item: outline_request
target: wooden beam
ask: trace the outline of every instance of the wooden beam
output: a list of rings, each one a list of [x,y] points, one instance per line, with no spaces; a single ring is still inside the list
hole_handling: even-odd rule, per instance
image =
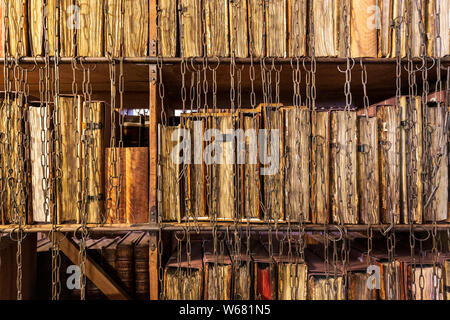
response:
[[[86,256],[85,266],[86,274],[87,278],[93,282],[110,300],[129,300],[130,298],[126,292],[112,280],[106,272],[100,267],[88,256]],[[59,242],[61,251],[75,264],[79,265],[79,250],[77,246],[74,242],[70,240],[61,233],[57,231],[56,237]]]

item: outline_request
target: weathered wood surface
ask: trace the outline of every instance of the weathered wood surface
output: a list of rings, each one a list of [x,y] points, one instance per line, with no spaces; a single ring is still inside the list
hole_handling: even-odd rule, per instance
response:
[[[289,43],[289,56],[294,57],[306,56],[307,30],[306,22],[308,14],[307,7],[307,0],[288,0],[288,21]]]
[[[358,163],[359,167],[358,174],[358,190],[359,200],[360,222],[363,224],[379,224],[379,184],[378,161],[378,133],[377,118],[375,117],[367,118],[364,116],[358,119],[358,136],[359,142]]]
[[[378,35],[376,25],[376,16],[377,12],[374,10],[377,5],[377,0],[351,0],[351,57],[377,57],[378,45]]]
[[[205,7],[206,38],[207,52],[207,56],[213,56],[224,57],[229,56],[230,51],[229,44],[229,30],[228,7],[228,1],[216,0],[211,0],[202,3]]]
[[[308,109],[292,107],[283,110],[284,116],[284,129],[285,173],[285,212],[286,220],[290,220],[293,222],[297,222],[301,221],[306,222],[310,221],[310,217],[309,213],[310,207],[310,135],[311,126],[310,121],[310,113]]]
[[[358,205],[357,182],[357,141],[356,118],[356,112],[336,111],[331,112],[331,142],[333,147],[331,149],[331,169],[332,177],[331,181],[332,207],[332,215],[334,223],[353,224],[358,224]]]
[[[283,127],[282,112],[279,107],[267,105],[263,110],[264,127],[267,131],[267,135],[265,141],[265,145],[260,145],[260,148],[265,148],[263,154],[268,157],[266,159],[262,158],[262,163],[266,164],[263,169],[265,169],[263,180],[264,184],[264,205],[265,209],[264,214],[264,219],[283,220],[285,215],[284,214],[284,165],[282,156],[284,148],[282,138]],[[274,162],[279,160],[278,168]],[[274,133],[278,133],[278,136]],[[273,172],[269,172],[273,169]]]
[[[422,130],[422,110],[420,97],[414,98],[411,102],[408,97],[402,97],[400,101],[401,111],[400,127],[401,151],[401,194],[400,207],[403,214],[403,223],[415,222],[416,223],[422,223],[423,217],[422,211],[423,201],[422,166],[422,147],[423,143]]]
[[[429,169],[425,171],[427,186],[424,201],[425,210],[424,213],[424,219],[426,222],[441,221],[449,220],[448,211],[448,143],[448,129],[445,128],[445,108],[439,105],[434,107],[427,106],[425,110],[425,115],[428,127],[425,132],[425,145],[426,164]]]
[[[265,1],[255,0],[248,0],[249,32],[249,53],[256,57],[263,57],[265,54],[265,35],[266,31],[264,25],[265,27]]]
[[[177,0],[160,0],[158,5],[160,10],[159,19],[159,35],[160,39],[159,43],[160,47],[158,49],[160,54],[164,57],[175,57],[177,48]]]
[[[104,2],[102,1],[78,0],[79,12],[79,21],[80,27],[77,31],[77,54],[80,56],[99,57],[104,55],[103,49],[104,41]]]
[[[180,164],[175,163],[172,157],[172,153],[176,145],[180,144],[180,138],[176,132],[181,128],[178,126],[165,126],[161,125],[160,128],[161,158],[162,188],[162,216],[165,221],[176,221],[181,222],[182,213],[181,182],[181,175]]]
[[[400,142],[398,137],[399,123],[396,106],[383,105],[378,107],[377,113],[378,123],[379,155],[379,164],[381,195],[381,223],[400,223],[400,208],[399,204],[400,198],[400,161],[399,157],[400,147]]]
[[[201,4],[201,0],[180,0],[181,10],[179,16],[179,26],[180,34],[181,52],[182,56],[187,57],[197,57],[202,55],[202,22],[201,17],[202,11]]]
[[[287,21],[286,17],[287,9],[287,0],[273,0],[266,2],[266,28],[267,56],[272,57],[285,57],[287,54]]]
[[[58,223],[75,223],[79,220],[80,214],[77,207],[78,195],[78,191],[77,181],[81,176],[81,153],[79,159],[76,154],[81,152],[81,146],[77,141],[75,132],[81,133],[81,104],[80,97],[59,97],[57,106],[61,119],[61,174],[61,183],[57,190],[57,219]]]
[[[329,188],[330,176],[329,168],[330,154],[330,112],[313,112],[311,116],[312,130],[312,155],[311,162],[312,166],[311,170],[312,174],[311,179],[311,204],[312,222],[316,224],[329,223],[330,201],[330,192]]]
[[[253,115],[243,115],[242,119],[243,129],[247,132],[247,130],[254,130],[254,137],[250,134],[245,136],[245,162],[243,166],[243,177],[242,194],[244,195],[243,204],[243,218],[260,218],[260,190],[261,182],[259,166],[258,129],[260,125],[260,114],[255,114]]]
[[[238,0],[236,1],[230,2],[229,6],[230,28],[229,35],[230,33],[230,53],[232,54],[234,49],[235,56],[245,58],[243,57],[248,57],[249,50],[248,49],[248,39],[247,12],[248,12],[246,0]]]
[[[28,119],[30,135],[30,153],[31,167],[32,189],[31,199],[32,205],[32,212],[33,222],[37,222],[50,223],[50,211],[47,216],[43,206],[45,201],[44,195],[43,186],[44,170],[42,160],[43,155],[48,157],[48,151],[44,150],[43,144],[41,140],[42,132],[48,139],[48,131],[42,123],[41,111],[45,119],[47,116],[47,107],[41,107],[43,108],[30,106],[28,109]],[[46,167],[47,177],[49,174],[49,167]],[[49,162],[51,160],[47,158]]]

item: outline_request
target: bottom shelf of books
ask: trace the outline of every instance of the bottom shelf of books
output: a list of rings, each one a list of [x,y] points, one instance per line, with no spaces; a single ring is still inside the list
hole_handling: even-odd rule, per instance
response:
[[[0,299],[17,299],[17,285],[21,285],[21,299],[44,299],[78,300],[82,298],[89,300],[126,299],[150,300],[152,288],[158,288],[157,298],[171,300],[450,300],[450,241],[449,232],[417,229],[413,232],[389,231],[384,236],[382,232],[341,232],[337,229],[326,232],[304,231],[297,228],[284,231],[246,231],[230,228],[226,231],[163,231],[159,233],[140,231],[118,232],[93,232],[85,239],[74,233],[27,233],[19,248],[15,233],[1,235],[0,248]],[[85,265],[78,264],[81,253],[86,252]]]

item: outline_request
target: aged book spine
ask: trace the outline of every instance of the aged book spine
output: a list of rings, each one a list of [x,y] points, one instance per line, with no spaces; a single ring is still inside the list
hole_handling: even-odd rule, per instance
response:
[[[44,132],[44,139],[48,139],[48,131],[42,121],[41,116],[41,112],[46,119],[47,117],[47,107],[32,107],[30,106],[28,110],[28,121],[30,128],[30,151],[32,179],[32,200],[33,222],[39,222],[50,223],[50,216],[45,213],[44,206],[45,200],[43,187],[44,171],[45,169],[47,178],[49,174],[49,169],[48,165],[44,170],[42,162],[43,156],[48,160],[48,151],[46,146],[46,142],[42,142],[41,137]]]
[[[329,223],[330,201],[330,192],[329,188],[330,174],[329,170],[330,152],[330,112],[313,112],[311,116],[312,124],[312,143],[311,147],[312,151],[311,165],[312,163],[311,190],[311,201],[312,222],[316,224]]]
[[[80,151],[80,145],[77,140],[75,132],[81,132],[81,97],[58,97],[57,109],[58,107],[61,120],[61,124],[60,128],[61,132],[61,158],[60,162],[61,168],[61,186],[57,196],[57,219],[58,223],[77,223],[80,213],[77,206],[77,200],[79,190],[77,181],[81,178],[81,168],[80,157],[77,157]]]
[[[377,57],[378,44],[377,27],[377,0],[351,0],[351,57]]]
[[[306,46],[307,28],[306,24],[307,18],[307,0],[288,0],[288,21],[289,43],[289,56],[294,57],[306,56]]]
[[[87,172],[88,181],[84,181],[83,183],[88,183],[87,189],[88,191],[88,205],[87,209],[88,219],[88,223],[102,223],[104,220],[104,171],[104,112],[104,104],[101,102],[85,102],[83,108],[83,122],[82,126],[84,135],[91,141],[87,153],[83,151],[81,155],[83,163],[83,171],[87,164],[88,174]],[[87,160],[83,157],[87,155]],[[86,146],[83,143],[83,148]]]
[[[249,52],[248,47],[248,42],[247,11],[248,13],[247,4],[247,0],[238,0],[236,1],[230,2],[229,6],[230,28],[229,35],[230,33],[230,53],[233,54],[233,50],[236,57],[244,58],[248,56]]]
[[[340,57],[345,57],[347,53],[346,49],[347,42],[350,48],[350,55],[352,54],[351,50],[352,40],[352,0],[337,0],[333,1],[335,5],[334,20],[335,28],[335,32],[334,36],[338,52],[337,55]],[[346,21],[344,18],[344,5],[347,9],[347,16]],[[346,37],[346,29],[345,20],[347,23],[349,34],[347,39]]]
[[[336,57],[338,54],[338,49],[336,41],[336,36],[337,32],[335,23],[337,8],[335,0],[310,0],[309,4],[312,8],[313,15],[312,17],[314,25],[314,38],[313,38],[316,57]]]
[[[448,123],[446,129],[446,113],[444,107],[440,105],[434,107],[425,107],[425,119],[427,128],[425,132],[424,143],[425,150],[424,155],[426,156],[425,161],[426,170],[424,167],[425,178],[426,184],[424,202],[424,219],[426,222],[441,221],[445,221],[449,219],[448,212],[448,187],[449,183],[448,178],[448,146],[446,142],[448,139]]]
[[[393,0],[382,0],[379,2],[380,18],[380,27],[378,35],[379,41],[378,40],[379,46],[379,58],[387,58],[391,57],[392,35],[391,25],[393,13]]]
[[[28,40],[28,16],[27,1],[9,1],[7,10],[8,10],[9,41],[8,46],[8,51],[10,56],[28,56],[28,49],[29,45]]]
[[[397,111],[395,106],[379,106],[377,112],[378,123],[379,155],[379,166],[381,193],[381,223],[400,223],[400,214],[399,203],[400,197],[399,193],[400,181],[400,163],[399,159],[400,143],[398,135],[399,125],[399,121]]]
[[[248,116],[247,115],[243,116],[243,128],[247,134],[250,130],[254,130],[254,135],[249,134],[245,136],[245,163],[243,166],[243,180],[242,193],[244,194],[243,209],[243,218],[260,218],[260,187],[261,183],[259,165],[258,130],[260,123],[260,114],[256,115]]]
[[[285,57],[287,54],[287,21],[286,17],[287,9],[286,5],[287,5],[286,0],[273,0],[266,2],[266,32],[267,52],[267,56],[272,57]]]
[[[414,97],[411,102],[409,97],[403,96],[400,101],[401,113],[400,125],[401,151],[401,202],[400,207],[403,214],[403,223],[407,224],[408,222],[422,223],[423,188],[422,179],[422,147],[423,143],[422,134],[422,109],[420,97]]]
[[[444,263],[444,270],[445,274],[444,279],[445,277],[444,288],[444,293],[446,297],[446,300],[450,300],[450,260],[446,260]]]
[[[238,268],[238,274],[234,276],[234,300],[251,300],[252,286],[252,263],[248,264],[247,262],[242,262]]]
[[[213,188],[212,192],[213,198],[217,200],[217,218],[224,219],[234,219],[236,212],[235,199],[236,195],[235,176],[235,167],[236,169],[234,158],[233,141],[230,139],[224,139],[220,146],[222,154],[214,158],[219,162],[213,166],[215,166],[215,178],[212,182]],[[222,115],[214,116],[208,118],[212,124],[211,128],[215,128],[225,135],[233,130],[235,118],[231,115]],[[205,149],[205,153],[209,156],[211,153]]]
[[[159,13],[160,38],[159,45],[160,43],[159,52],[163,57],[175,57],[177,52],[177,0],[160,0],[159,3],[160,15]]]
[[[172,153],[174,149],[180,142],[180,138],[178,134],[179,126],[174,127],[164,126],[160,126],[161,148],[162,184],[162,213],[164,221],[176,221],[181,222],[182,213],[181,180],[180,164],[175,163],[172,157]]]
[[[407,43],[406,34],[406,24],[404,19],[406,19],[405,12],[405,8],[407,4],[407,0],[393,0],[393,20],[398,28],[400,38],[401,39],[397,40],[397,27],[393,28],[392,33],[392,42],[391,46],[392,50],[391,55],[393,57],[397,57],[397,51],[399,51],[401,57],[406,57],[406,41]],[[397,48],[399,44],[400,48]]]
[[[366,224],[379,224],[380,220],[379,211],[379,184],[378,161],[378,134],[377,118],[375,117],[367,118],[363,116],[358,119],[358,139],[359,143],[358,162],[359,167],[358,174],[358,183],[359,207],[361,223]]]
[[[79,28],[76,33],[77,39],[77,54],[80,56],[99,57],[104,55],[103,50],[104,38],[104,17],[103,19],[104,11],[104,2],[102,1],[78,0],[79,12]]]
[[[4,57],[5,52],[4,51],[5,32],[4,31],[4,26],[3,22],[0,26],[0,49],[0,58]],[[0,4],[0,20],[3,21],[6,19],[4,17],[5,13],[5,3],[2,1]]]
[[[265,23],[265,1],[255,0],[248,0],[248,12],[249,34],[249,53],[255,57],[263,57],[265,54],[265,40],[266,36]]]
[[[130,245],[118,245],[116,253],[116,260],[115,265],[118,277],[123,287],[127,292],[131,296],[133,296],[134,290],[134,270],[133,247]]]
[[[377,300],[377,289],[369,289],[367,285],[370,274],[363,272],[349,272],[348,277],[348,300]]]
[[[126,223],[126,200],[124,197],[123,190],[125,190],[126,158],[126,148],[106,148],[105,155],[105,175],[106,197],[105,205],[107,221],[109,223]]]
[[[333,219],[334,223],[353,224],[358,224],[358,205],[357,182],[357,141],[356,118],[356,112],[339,111],[331,112],[331,141],[332,145],[331,154],[331,169],[332,177],[331,182],[332,198],[331,205]]]
[[[75,56],[76,52],[76,35],[79,30],[80,23],[79,14],[79,8],[76,7],[73,0],[60,0],[60,23],[59,27],[60,35],[59,41],[60,55],[63,57]],[[49,18],[54,21],[49,23],[49,30],[50,52],[53,52],[55,44],[53,39],[54,37],[55,20],[54,19],[55,13],[53,8],[56,8],[56,0],[50,0],[51,3],[47,2],[49,10]],[[96,37],[101,37],[100,35],[96,35]]]
[[[292,263],[278,263],[278,300],[307,300],[307,265],[304,263],[300,263],[296,264]]]
[[[148,242],[144,244],[140,243],[139,245],[135,247],[134,260],[135,279],[136,297],[139,300],[149,300],[149,246]]]
[[[443,30],[450,30],[450,22],[449,18],[450,2],[446,0],[447,1],[437,0],[432,0],[427,2],[426,16],[429,18],[426,25],[427,29],[428,39],[428,55],[436,57],[442,57],[448,55],[450,52],[450,40],[449,33]],[[439,32],[440,40],[438,37],[436,26],[437,21],[437,17],[438,7],[440,8],[439,13],[439,26],[440,34]]]
[[[418,1],[414,0],[407,0],[408,11],[408,15],[410,20],[409,25],[410,30],[409,31],[410,37],[405,41],[409,41],[409,45],[411,46],[411,51],[412,57],[417,57],[421,56],[421,47],[423,39],[421,35],[421,24],[423,27],[425,32],[426,24],[425,26],[424,15],[426,12],[426,8],[424,2],[422,5],[422,16],[419,15]]]
[[[264,109],[264,128],[268,130],[266,134],[265,145],[260,146],[265,152],[261,153],[268,158],[262,158],[262,163],[268,164],[270,162],[270,166],[267,165],[263,168],[264,172],[263,183],[264,181],[264,200],[265,206],[264,219],[283,220],[285,215],[284,214],[284,168],[282,155],[284,150],[282,138],[283,127],[282,112],[279,107],[266,106]],[[279,159],[278,168],[276,165],[276,161]]]
[[[295,222],[310,222],[310,165],[310,132],[311,128],[310,117],[310,111],[306,108],[295,108],[287,108],[284,110],[284,139],[285,161],[285,211],[286,219]]]
[[[229,38],[228,5],[228,1],[214,0],[210,0],[202,3],[205,7],[206,38],[207,52],[207,56],[213,56],[224,57],[229,56],[230,51],[228,39]]]
[[[120,56],[121,30],[122,23],[121,14],[121,10],[122,0],[107,0],[105,4],[106,6],[106,11],[104,27],[105,37],[104,35],[105,43],[105,54],[115,56]]]
[[[255,300],[277,300],[277,292],[275,287],[276,283],[276,270],[275,265],[268,264],[262,263],[255,263]]]
[[[128,57],[142,57],[147,56],[148,52],[149,34],[148,35],[149,27],[148,29],[149,21],[149,5],[148,0],[136,0],[132,1],[126,0],[122,0],[122,4],[125,13],[123,18],[124,36],[124,49],[123,56]]]
[[[331,277],[327,278],[324,276],[317,276],[313,275],[309,276],[308,283],[308,300],[345,300],[346,291],[343,282],[343,276],[338,276],[337,278]]]
[[[206,281],[205,286],[205,300],[231,300],[231,289],[232,267],[231,265],[224,265],[218,264],[216,268],[215,263],[206,263],[205,272],[205,277]]]
[[[166,299],[171,300],[201,300],[203,297],[203,292],[202,288],[203,280],[203,270],[189,270],[185,268],[170,267],[166,268],[164,276],[164,294]]]
[[[44,39],[44,0],[35,0],[29,2],[28,9],[30,36],[31,55],[34,56],[40,55],[44,55],[43,45]]]
[[[201,0],[179,0],[179,23],[181,50],[182,57],[195,57],[202,56],[202,13]]]

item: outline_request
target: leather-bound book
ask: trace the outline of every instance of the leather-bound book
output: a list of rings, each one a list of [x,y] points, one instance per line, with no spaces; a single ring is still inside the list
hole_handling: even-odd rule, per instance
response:
[[[204,300],[231,300],[232,290],[232,269],[231,260],[226,245],[217,244],[217,251],[215,255],[213,245],[213,241],[208,240],[203,243],[204,251],[203,260],[205,271],[205,277]]]
[[[251,252],[252,258],[254,262],[254,291],[255,289],[254,298],[257,300],[277,300],[277,271],[276,264],[272,257],[270,257],[268,252],[260,241],[259,239],[253,239],[251,243]]]
[[[73,0],[47,0],[49,26],[48,27],[49,33],[48,37],[49,41],[51,55],[55,55],[53,53],[57,44],[54,43],[55,31],[55,25],[58,26],[57,21],[55,19],[56,15],[57,1],[59,1],[59,14],[60,20],[59,24],[59,49],[61,57],[68,57],[75,56],[76,52],[76,43],[78,28],[81,25],[79,17],[79,8],[75,7]],[[96,34],[95,38],[101,37],[101,35]],[[94,28],[92,25],[90,28]]]
[[[34,0],[28,2],[28,20],[29,28],[31,56],[44,55],[44,20],[45,0]]]
[[[264,129],[266,130],[265,145],[260,146],[265,152],[261,153],[262,159],[262,163],[267,164],[262,168],[264,188],[264,207],[265,205],[264,219],[283,220],[285,216],[284,211],[284,160],[282,156],[284,149],[282,137],[283,127],[283,122],[281,106],[273,105],[264,105],[263,108]]]
[[[149,245],[150,237],[149,233],[145,233],[145,235],[135,244],[134,253],[134,257],[135,285],[135,289],[136,299],[141,300],[149,300]]]
[[[179,248],[180,252],[176,249],[169,258],[164,271],[164,298],[170,300],[199,300],[203,299],[203,270],[202,247],[202,243],[199,241],[193,241],[191,244],[191,255],[188,257],[185,243]]]
[[[144,235],[140,232],[130,232],[126,235],[118,242],[116,252],[116,260],[115,265],[118,276],[122,285],[125,290],[130,296],[134,296],[135,288],[134,275],[134,244]]]
[[[367,115],[364,113],[358,116],[358,192],[359,202],[360,222],[363,224],[379,224],[380,219],[379,210],[379,192],[380,188],[379,184],[378,161],[378,128],[376,114],[376,107],[371,107],[368,112],[371,114]]]
[[[310,18],[314,24],[314,32],[313,41],[316,57],[335,57],[339,56],[339,44],[337,34],[338,29],[339,31],[339,25],[336,18],[339,16],[339,2],[335,0],[309,0],[309,4],[312,8],[311,12],[313,13]]]
[[[266,2],[258,0],[248,0],[248,18],[249,40],[249,53],[255,57],[264,57],[266,45],[265,41],[266,37],[265,18],[265,6]]]
[[[443,268],[444,274],[444,280],[445,278],[444,287],[444,293],[446,300],[450,300],[450,261],[448,258],[444,263],[444,270]]]
[[[285,212],[286,220],[293,222],[310,222],[310,170],[310,138],[311,132],[310,111],[305,107],[298,108],[296,107],[288,107],[283,108],[284,128],[284,137],[285,177]]]
[[[307,19],[308,15],[307,4],[308,0],[288,0],[288,23],[289,45],[289,56],[294,57],[299,57],[307,55]]]
[[[411,101],[408,96],[403,96],[400,100],[401,115],[400,116],[400,138],[401,142],[400,146],[401,154],[401,210],[403,217],[402,221],[406,224],[412,222],[421,224],[423,220],[422,207],[423,209],[422,158],[423,151],[422,106],[420,97],[413,97]]]
[[[400,159],[399,155],[400,151],[399,127],[400,123],[398,116],[397,108],[395,105],[395,98],[377,104],[378,133],[379,145],[378,152],[381,195],[381,201],[380,214],[382,223],[400,223],[400,207],[399,203],[400,199],[399,191],[400,187]]]
[[[133,1],[125,0],[107,0],[105,5],[107,9],[105,20],[105,52],[110,53],[114,56],[118,56],[121,54],[126,57],[140,57],[147,56],[148,52],[149,37],[149,4],[147,0],[137,0]],[[121,53],[121,39],[123,33],[123,52]],[[112,42],[109,36],[112,35]]]
[[[333,222],[347,224],[358,224],[359,220],[358,213],[357,174],[357,133],[356,112],[352,111],[333,111],[331,114],[331,141],[332,145],[331,152],[331,180],[332,210]]]
[[[27,1],[8,1],[8,8],[6,8],[8,15],[9,43],[5,44],[8,48],[9,55],[13,57],[19,56],[27,56],[29,51],[28,32],[28,22],[27,24],[28,16]]]
[[[107,221],[110,223],[124,223],[128,224],[145,223],[149,222],[148,201],[148,181],[149,177],[148,172],[148,148],[143,147],[137,148],[106,148],[105,162],[106,174],[105,172],[106,200],[105,206],[107,214]],[[118,194],[120,190],[114,186],[119,186],[119,182],[121,187],[119,196],[116,195],[116,190]],[[116,211],[116,198],[118,206]]]
[[[162,184],[161,182],[162,190],[161,212],[163,220],[168,221],[176,221],[181,222],[184,203],[184,198],[182,198],[183,185],[181,180],[182,176],[181,170],[184,163],[176,163],[173,158],[173,153],[175,149],[179,144],[181,140],[180,131],[180,126],[166,126],[160,125],[159,128],[160,154],[161,174]],[[180,157],[180,153],[175,155]]]
[[[178,9],[179,13],[179,23],[181,54],[184,57],[197,57],[202,56],[203,49],[202,42],[202,0],[179,0],[179,5]]]
[[[229,18],[230,22],[229,24],[230,28],[229,32],[230,40],[230,55],[234,52],[235,56],[241,58],[248,57],[249,50],[248,45],[248,15],[247,0],[237,0],[229,3]]]
[[[287,46],[287,0],[275,0],[271,1],[266,1],[266,19],[265,23],[266,27],[266,40],[267,50],[266,55],[270,57],[283,57],[287,56],[288,49]]]
[[[259,142],[258,138],[261,119],[260,111],[246,110],[241,112],[240,117],[240,124],[245,133],[243,145],[245,146],[244,163],[241,167],[242,177],[242,193],[243,197],[242,206],[242,217],[247,219],[260,218],[260,189],[261,183],[259,155]]]
[[[392,41],[393,31],[391,26],[393,19],[394,8],[393,7],[393,0],[380,0],[378,3],[378,8],[380,17],[378,23],[379,23],[378,36],[378,57],[383,58],[388,58],[392,56]]]
[[[428,102],[424,111],[424,127],[426,127],[424,134],[424,149],[425,163],[429,169],[423,170],[427,187],[424,194],[424,203],[425,207],[424,218],[425,222],[442,221],[450,221],[448,202],[449,198],[449,187],[448,146],[447,142],[449,136],[448,123],[449,119],[448,110],[445,110],[445,101],[446,93],[444,91],[436,93],[432,93],[428,98]]]
[[[377,264],[377,260],[374,256],[368,259],[367,252],[351,247],[349,255],[349,260],[347,266],[347,281],[348,285],[347,296],[347,300],[377,300],[379,291],[376,286],[377,285],[376,281],[377,281],[376,275],[372,277],[372,275],[367,271],[369,266]],[[369,282],[372,278],[372,288],[369,288]]]
[[[161,0],[157,3],[160,10],[159,19],[158,23],[160,27],[159,38],[159,45],[158,49],[161,56],[166,57],[175,57],[177,53],[177,9],[177,0]]]
[[[397,27],[392,29],[391,34],[392,34],[391,41],[391,56],[396,58],[399,53],[401,57],[406,57],[407,32],[406,17],[405,12],[408,0],[391,0],[393,9],[392,17],[392,21],[395,21],[395,25],[399,27]]]
[[[93,240],[95,239],[89,239],[86,243],[86,251],[88,255],[96,260],[99,264],[101,266],[102,259],[100,251],[105,242],[111,240],[104,237],[99,239]],[[99,288],[89,279],[86,279],[86,296],[87,300],[102,300],[106,299],[106,298]]]
[[[33,223],[50,223],[50,211],[45,213],[44,206],[45,200],[43,187],[44,169],[46,172],[46,176],[49,177],[50,169],[50,160],[46,144],[48,147],[47,139],[50,139],[49,135],[49,131],[46,127],[44,121],[49,121],[48,107],[42,107],[28,106],[28,123],[30,135],[30,148],[31,170],[32,190],[31,195]],[[46,163],[42,160],[46,158]],[[42,141],[42,137],[44,138],[44,142]]]
[[[99,57],[104,55],[103,47],[104,43],[104,9],[105,1],[78,0],[77,2],[79,13],[78,12],[79,20],[79,27],[76,31],[77,51],[77,56]]]
[[[81,190],[78,191],[77,180],[81,178],[81,145],[77,140],[75,132],[81,133],[81,96],[75,97],[58,97],[57,107],[59,111],[61,122],[60,128],[61,132],[61,158],[60,164],[61,170],[61,183],[57,195],[57,219],[58,223],[76,223],[80,218],[80,212],[78,212],[77,201],[81,201]]]
[[[105,107],[103,102],[97,102],[91,101],[90,103],[86,102],[83,103],[82,129],[82,134],[87,138],[90,143],[86,153],[85,150],[86,144],[82,144],[82,152],[81,154],[83,161],[83,177],[87,176],[89,180],[83,182],[88,184],[87,188],[88,192],[88,223],[101,223],[105,221],[104,212],[104,186],[103,181],[105,181],[104,172],[104,125]],[[84,173],[87,165],[87,174]]]
[[[229,38],[229,32],[228,1],[214,0],[210,0],[203,3],[205,15],[206,39],[207,55],[213,57],[226,57],[230,55]]]
[[[450,30],[450,22],[449,18],[450,6],[450,1],[430,0],[432,1],[427,1],[426,8],[426,14],[428,18],[426,25],[428,37],[427,38],[427,43],[428,55],[435,57],[444,57],[450,53],[450,40],[449,33],[443,30]],[[438,11],[439,13],[439,22],[437,21],[438,17]],[[439,35],[438,31],[437,24],[439,25]]]
[[[312,132],[311,151],[312,154],[311,159],[311,209],[312,223],[319,224],[329,223],[330,219],[331,206],[330,203],[330,191],[329,187],[330,177],[329,163],[330,155],[330,112],[326,111],[320,112],[312,112],[311,117]]]

